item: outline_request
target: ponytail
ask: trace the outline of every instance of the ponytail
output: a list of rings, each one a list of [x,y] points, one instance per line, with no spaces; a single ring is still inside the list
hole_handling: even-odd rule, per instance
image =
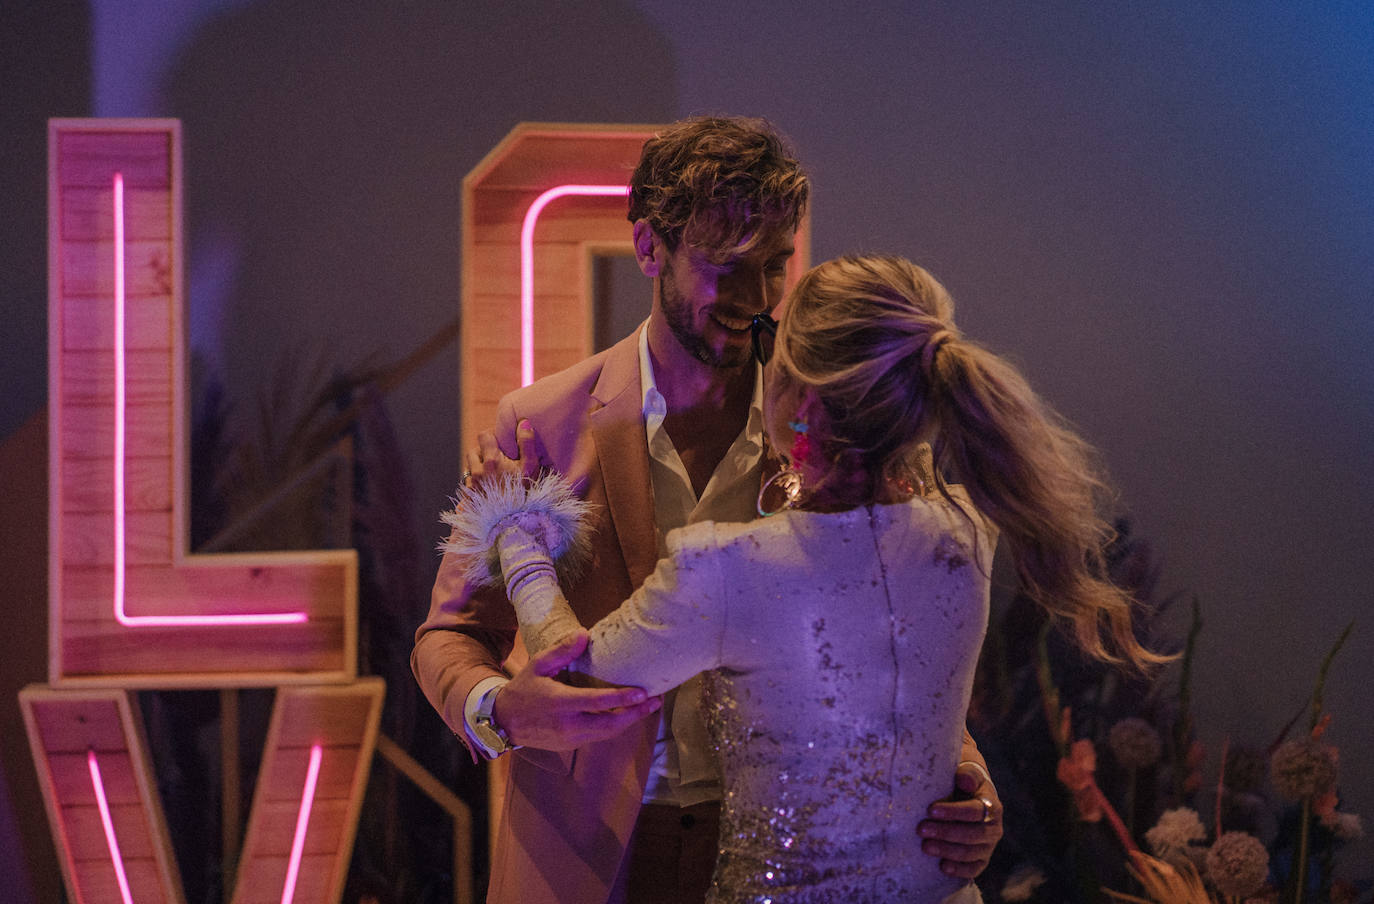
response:
[[[949,501],[940,474],[963,484],[975,508],[1001,531],[1026,591],[1051,614],[1069,624],[1082,649],[1101,660],[1128,663],[1140,669],[1169,659],[1142,647],[1131,628],[1132,596],[1109,581],[1102,551],[1115,534],[1099,513],[1108,493],[1092,450],[1029,386],[1012,364],[960,336],[953,323],[953,304],[943,287],[925,270],[899,257],[840,257],[810,270],[795,287],[778,333],[773,362],[775,380],[812,388],[823,403],[832,429],[823,451],[831,462],[856,461],[855,473],[867,475],[868,499],[875,498],[878,480],[899,484],[927,470],[919,458],[923,441],[933,446],[935,482]]]
[[[1100,514],[1109,494],[1093,449],[1044,402],[1010,363],[973,342],[959,340],[943,344],[927,369],[927,397],[937,425],[933,448],[937,474],[947,473],[963,485],[976,509],[999,527],[1026,593],[1052,615],[1068,623],[1081,647],[1092,656],[1109,662],[1126,662],[1139,669],[1169,660],[1140,645],[1131,626],[1132,596],[1108,580],[1104,549],[1116,534]]]

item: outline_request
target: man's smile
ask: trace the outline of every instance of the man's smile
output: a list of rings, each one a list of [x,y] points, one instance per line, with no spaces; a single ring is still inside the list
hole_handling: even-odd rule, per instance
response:
[[[734,316],[717,312],[712,312],[708,316],[718,325],[732,332],[747,332],[750,328],[753,316]]]

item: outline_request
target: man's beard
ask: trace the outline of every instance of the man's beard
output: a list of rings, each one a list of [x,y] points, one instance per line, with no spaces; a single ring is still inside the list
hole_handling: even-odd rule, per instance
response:
[[[752,354],[748,342],[736,348],[729,344],[719,351],[711,347],[702,334],[694,328],[690,307],[678,292],[673,276],[671,263],[666,263],[660,277],[661,304],[667,324],[679,344],[695,359],[713,368],[722,369],[736,369],[749,363]]]

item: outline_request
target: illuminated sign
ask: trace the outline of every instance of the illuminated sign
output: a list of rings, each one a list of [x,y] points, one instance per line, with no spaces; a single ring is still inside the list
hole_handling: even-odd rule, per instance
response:
[[[521,383],[522,387],[529,385],[534,381],[533,355],[534,347],[534,232],[538,218],[548,204],[556,199],[569,196],[590,197],[628,197],[628,184],[612,185],[582,185],[568,184],[551,188],[539,195],[530,206],[523,219],[520,238]]]
[[[351,550],[196,555],[187,551],[187,436],[179,124],[170,120],[53,120],[50,129],[50,306],[49,331],[50,401],[50,681],[57,686],[221,687],[346,680],[356,674],[356,553]]]

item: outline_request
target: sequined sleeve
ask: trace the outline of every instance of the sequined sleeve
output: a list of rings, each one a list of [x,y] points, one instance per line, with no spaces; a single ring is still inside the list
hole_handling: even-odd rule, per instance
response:
[[[705,522],[668,535],[668,554],[630,599],[591,628],[587,650],[573,665],[574,669],[615,684],[642,687],[651,694],[661,694],[699,673],[719,665],[727,617],[714,524]]]

